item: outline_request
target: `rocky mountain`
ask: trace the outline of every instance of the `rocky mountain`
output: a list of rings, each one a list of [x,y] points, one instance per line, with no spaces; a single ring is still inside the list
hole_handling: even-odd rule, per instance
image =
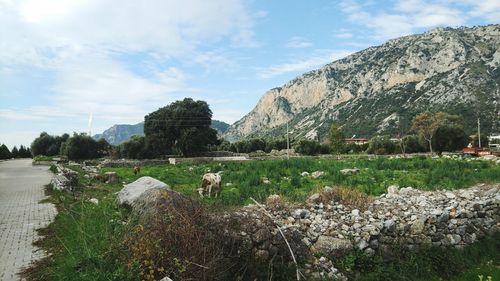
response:
[[[469,28],[438,28],[423,34],[407,36],[391,40],[382,45],[369,48],[302,75],[281,86],[267,91],[252,111],[231,126],[224,135],[225,139],[234,140],[248,137],[284,135],[288,122],[292,137],[313,139],[325,136],[332,123],[340,124],[346,135],[369,136],[377,134],[394,134],[398,131],[407,129],[414,116],[423,111],[442,111],[463,116],[467,131],[472,132],[476,126],[478,116],[481,120],[482,132],[491,132],[500,130],[500,66],[500,25],[491,25]]]
[[[137,135],[141,136],[144,135],[144,122],[133,125],[125,124],[121,124],[115,125],[106,130],[101,134],[97,134],[92,137],[96,140],[103,138],[109,143],[114,145],[118,145],[130,139],[133,135]],[[222,121],[216,120],[212,120],[211,127],[217,130],[220,135],[224,133],[230,125]]]
[[[120,144],[126,141],[134,135],[144,135],[144,121],[134,125],[126,124],[120,124],[114,125],[105,131],[101,134],[94,135],[93,138],[97,140],[104,138],[107,142],[111,144],[116,145]]]

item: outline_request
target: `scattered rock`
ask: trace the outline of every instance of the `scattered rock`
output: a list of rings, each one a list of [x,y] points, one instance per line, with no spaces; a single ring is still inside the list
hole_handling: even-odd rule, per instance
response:
[[[302,178],[303,177],[307,177],[310,176],[309,172],[305,171],[301,173]]]
[[[93,198],[89,199],[89,202],[94,204],[97,205],[99,204],[99,200],[96,198]]]
[[[392,195],[398,195],[399,193],[399,187],[395,185],[392,185],[387,188],[387,194]]]
[[[340,170],[340,173],[343,175],[352,175],[357,174],[361,171],[357,168],[352,168],[354,169],[344,169]]]
[[[112,184],[117,183],[119,182],[119,178],[117,173],[115,172],[108,172],[104,173],[105,178],[107,183]]]
[[[316,171],[312,173],[311,176],[312,178],[316,179],[325,175],[325,172],[323,171]]]

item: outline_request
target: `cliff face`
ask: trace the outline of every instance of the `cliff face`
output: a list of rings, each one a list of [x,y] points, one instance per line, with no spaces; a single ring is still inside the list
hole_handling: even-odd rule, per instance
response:
[[[399,130],[408,126],[415,115],[426,110],[435,111],[439,110],[463,116],[468,130],[472,130],[479,116],[485,133],[500,130],[500,89],[500,24],[481,27],[452,29],[448,28],[439,28],[423,34],[403,37],[389,41],[380,46],[369,48],[300,76],[280,87],[272,89],[265,93],[253,110],[230,127],[224,136],[230,140],[258,136],[272,136],[284,134],[288,122],[292,136],[298,138],[315,138],[324,136],[332,123],[340,124],[347,135],[370,136],[376,134],[392,134]]]

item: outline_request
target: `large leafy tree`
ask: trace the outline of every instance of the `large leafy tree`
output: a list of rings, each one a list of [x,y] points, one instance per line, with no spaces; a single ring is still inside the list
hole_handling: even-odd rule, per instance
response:
[[[444,112],[425,112],[416,116],[413,120],[412,125],[412,129],[416,132],[428,143],[431,154],[434,152],[433,148],[433,144],[437,144],[440,151],[444,148],[456,147],[462,145],[462,133],[457,131],[463,131],[463,119],[457,115],[451,115]],[[440,139],[435,140],[436,136]],[[458,137],[454,136],[459,133]],[[439,134],[436,133],[440,130]],[[454,137],[457,139],[452,140]]]
[[[183,100],[177,101],[145,116],[144,130],[148,149],[156,156],[167,154],[177,150],[181,152],[184,156],[190,156],[197,155],[207,150],[208,145],[217,143],[217,134],[215,130],[210,128],[211,123],[212,113],[208,105],[205,101],[195,101],[189,97]]]
[[[74,135],[67,140],[61,148],[61,154],[66,156],[68,159],[73,160],[90,159],[98,157],[98,145],[96,141],[90,137],[83,133],[81,134],[74,133]]]
[[[468,137],[465,132],[462,126],[452,125],[447,125],[445,124],[438,128],[436,131],[433,143],[435,150],[439,153],[446,151],[455,151],[463,149],[468,143]]]
[[[56,145],[56,141],[54,137],[50,135],[45,132],[42,132],[39,137],[34,140],[31,145],[31,149],[34,156],[41,155],[52,156],[56,155],[59,151],[55,149]]]

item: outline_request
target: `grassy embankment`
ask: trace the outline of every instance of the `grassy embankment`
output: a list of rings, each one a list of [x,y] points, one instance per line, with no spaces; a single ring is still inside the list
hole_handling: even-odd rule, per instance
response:
[[[149,175],[167,183],[175,190],[194,196],[202,174],[207,171],[224,171],[223,183],[232,182],[232,186],[224,187],[221,199],[205,199],[208,204],[218,208],[247,204],[249,196],[261,200],[274,193],[282,194],[290,200],[302,200],[317,189],[325,185],[340,185],[350,187],[374,195],[383,193],[388,185],[394,184],[430,190],[443,188],[450,189],[465,187],[481,182],[500,182],[500,166],[485,162],[472,162],[419,158],[417,159],[336,160],[314,159],[295,159],[288,161],[257,161],[237,163],[214,163],[199,165],[162,166],[142,167],[141,176]],[[75,193],[51,191],[50,201],[57,205],[59,212],[56,221],[42,232],[49,235],[38,244],[53,253],[52,257],[39,264],[32,273],[36,280],[139,280],[138,261],[130,261],[130,251],[123,242],[134,227],[126,210],[117,207],[114,193],[121,189],[121,184],[110,184],[95,183],[92,188],[86,187]],[[500,280],[500,241],[499,236],[467,247],[465,251],[439,251],[433,248],[417,254],[405,253],[388,259],[377,256],[370,258],[354,252],[336,265],[346,271],[363,272],[355,280],[479,280],[477,274],[493,276],[493,280]],[[133,181],[140,176],[134,176],[131,168],[108,168],[104,171],[117,171],[124,183]],[[317,179],[299,176],[302,171],[312,172],[317,170],[326,171],[326,176]],[[339,173],[340,168],[361,168],[360,174],[345,177]],[[98,206],[87,201],[91,198],[99,198]],[[264,184],[261,177],[267,177],[272,184]],[[90,182],[82,177],[81,182],[86,186]]]

